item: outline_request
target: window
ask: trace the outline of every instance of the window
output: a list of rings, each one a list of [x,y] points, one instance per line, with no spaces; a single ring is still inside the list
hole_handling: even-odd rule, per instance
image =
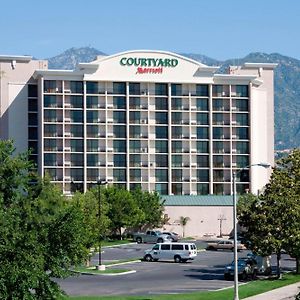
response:
[[[46,136],[50,136],[48,137],[53,136],[51,137],[55,136],[58,136],[57,127],[56,125],[44,125],[44,135]],[[29,128],[29,138],[33,139],[32,133],[36,132],[36,137],[34,139],[37,139],[37,128]]]
[[[197,139],[209,139],[209,128],[207,127],[197,127]]]
[[[37,140],[38,136],[38,131],[37,127],[29,127],[28,130],[28,139],[31,140]],[[50,126],[49,125],[45,125],[45,127],[46,128],[46,126]],[[55,128],[55,133],[56,131],[56,126]],[[44,130],[46,131],[46,129]]]
[[[29,84],[28,87],[28,97],[36,97],[34,98],[38,97],[38,92],[37,85],[35,85]]]
[[[224,111],[225,107],[224,105],[226,103],[222,101],[224,100],[222,99],[214,99],[213,102],[213,111]]]
[[[87,96],[86,99],[86,107],[89,108],[97,108],[98,106],[98,97],[96,96]]]
[[[182,94],[182,85],[180,84],[171,84],[171,95],[174,96],[181,96]]]
[[[172,167],[182,167],[182,155],[172,155]]]
[[[209,182],[209,170],[202,169],[198,169],[197,171],[197,175],[198,181],[205,182]]]
[[[130,111],[129,114],[129,123],[134,124],[139,124],[140,122],[140,112],[138,111]]]
[[[197,98],[196,104],[197,108],[197,110],[202,111],[207,111],[209,110],[209,106],[208,99],[205,99]]]
[[[141,181],[141,169],[130,169],[129,171],[130,177],[130,181]]]
[[[182,146],[183,148],[182,144],[182,141],[172,141],[172,153],[182,153]]]
[[[197,166],[200,167],[209,167],[209,156],[205,155],[198,155],[197,158]]]
[[[127,180],[126,177],[127,179],[126,174],[126,169],[114,169],[113,172],[114,181],[125,181]]]
[[[208,145],[209,145],[208,142],[198,141],[197,142],[197,152],[200,153],[207,153],[209,152]]]
[[[224,180],[224,171],[222,170],[214,170],[213,173],[213,181],[218,182],[223,182]]]
[[[132,138],[140,138],[141,132],[141,127],[139,126],[130,126],[129,129],[129,136]]]
[[[86,140],[87,146],[87,151],[90,152],[98,152],[100,149],[97,148],[99,147],[98,140]]]
[[[83,152],[83,148],[84,148],[83,144],[83,140],[76,139],[72,139],[71,141],[70,139],[71,151],[74,152]]]
[[[131,191],[136,190],[141,190],[141,183],[130,183],[130,189]]]
[[[224,144],[223,142],[213,142],[213,152],[216,153],[225,153]]]
[[[126,138],[126,126],[120,125],[114,125],[113,128],[114,137],[119,138]]]
[[[119,109],[126,109],[126,97],[116,96],[114,97],[113,98],[113,102],[114,108]]]
[[[70,113],[71,121],[77,123],[82,123],[83,121],[83,112],[81,111],[70,111]]]
[[[161,244],[161,250],[170,250],[170,244]]]
[[[115,168],[116,167],[126,167],[126,155],[124,154],[114,154],[113,159]]]
[[[57,99],[55,95],[44,95],[44,107],[55,107],[59,106],[57,104]]]
[[[249,124],[248,118],[248,114],[241,113],[237,113],[239,114],[236,114],[236,121],[238,125],[244,126],[248,126]]]
[[[238,155],[240,156],[236,156],[236,163],[238,168],[244,168],[249,165],[249,158],[248,156],[244,156]]]
[[[168,110],[168,98],[155,98],[155,106],[156,110]]]
[[[126,83],[124,82],[114,82],[113,85],[113,94],[126,94]]]
[[[87,111],[86,113],[87,123],[98,123],[100,120],[98,113],[98,111]]]
[[[236,96],[239,97],[248,97],[248,86],[246,85],[237,85],[236,88]]]
[[[87,128],[87,137],[98,137],[99,127],[96,125],[88,125]],[[88,121],[91,122],[91,121],[92,120]]]
[[[156,181],[159,182],[168,182],[168,170],[166,169],[156,169],[155,172]]]
[[[182,113],[180,112],[172,112],[172,124],[181,124],[182,120]]]
[[[199,96],[207,96],[207,98],[209,94],[208,89],[208,85],[204,85],[198,84],[196,86],[196,95]]]
[[[56,166],[56,154],[48,153],[46,154],[44,154],[44,165],[47,166]]]
[[[156,153],[168,153],[168,141],[166,141],[156,140],[155,143],[155,147]]]
[[[81,94],[83,93],[83,82],[79,81],[70,81],[70,88],[72,93],[76,93]]]
[[[113,114],[113,118],[115,123],[126,123],[126,112],[120,111],[114,111]]]
[[[36,113],[29,113],[28,116],[28,125],[38,125],[38,114]]]
[[[38,143],[35,141],[29,141],[28,143],[28,147],[31,152],[31,154],[38,154]]]
[[[99,159],[98,154],[87,154],[87,166],[98,166],[98,163]]]
[[[70,130],[72,136],[75,137],[83,137],[83,126],[81,125],[71,125]]]
[[[197,124],[200,125],[207,125],[209,124],[208,119],[209,121],[208,114],[209,113],[198,113],[196,114],[197,120]]]
[[[44,151],[57,151],[57,140],[55,139],[45,139],[44,142]]]
[[[221,127],[214,127],[213,130],[213,139],[222,139],[224,138],[223,133],[223,128]]]
[[[139,95],[141,94],[140,89],[140,83],[129,83],[129,93],[132,95]]]
[[[57,119],[57,115],[55,110],[45,110],[44,113],[44,121],[47,122],[55,122],[59,121]]]
[[[216,125],[223,125],[224,123],[224,115],[221,113],[214,113],[213,116],[213,124]]]
[[[75,96],[73,94],[70,98],[70,102],[72,107],[77,108],[83,108],[83,97],[81,96]]]
[[[168,137],[168,127],[166,126],[156,126],[155,128],[156,138],[159,139],[167,139]]]
[[[224,156],[220,155],[214,155],[213,158],[213,166],[218,168],[227,167],[224,162]]]
[[[172,194],[177,195],[182,195],[182,189],[183,191],[182,184],[183,183],[172,183]]]
[[[54,80],[44,80],[44,92],[55,92],[56,90],[56,81]]]
[[[73,168],[70,171],[72,180],[77,181],[83,181],[83,169],[75,168],[77,169]]]
[[[182,127],[180,126],[173,126],[171,127],[172,133],[172,138],[179,139],[183,138],[182,137]]]
[[[167,195],[168,193],[168,184],[166,183],[156,183],[155,186],[155,190],[161,195]]]
[[[167,113],[163,112],[156,112],[155,115],[155,119],[157,124],[168,124],[168,113],[166,112]]]
[[[209,184],[203,183],[198,183],[197,186],[197,194],[201,195],[205,195],[209,194]]]
[[[98,94],[98,83],[96,82],[88,82],[90,81],[86,82],[86,93],[89,94]]]
[[[168,155],[155,155],[155,160],[157,168],[158,167],[168,167]]]
[[[130,159],[130,166],[133,167],[140,167],[141,165],[141,155],[139,154],[130,154],[129,161]]]
[[[175,110],[181,110],[182,106],[182,99],[180,98],[176,98],[172,99],[172,109]]]
[[[87,180],[90,181],[97,181],[99,178],[99,173],[98,169],[87,169]]]
[[[175,182],[181,182],[182,180],[182,169],[173,169],[172,172],[172,181]]]
[[[129,143],[129,151],[132,153],[137,153],[141,152],[141,141],[139,140],[130,140]]]
[[[236,142],[236,149],[237,151],[235,152],[242,154],[249,154],[249,143],[247,142]]]
[[[113,147],[115,152],[126,152],[126,141],[122,140],[114,140],[113,143]]]
[[[83,158],[84,160],[83,154],[76,154],[72,153],[71,156],[71,165],[74,166],[83,166]]]
[[[28,99],[28,111],[33,111],[37,112],[38,110],[38,103],[37,99]]]
[[[248,100],[244,99],[237,99],[236,102],[236,109],[239,111],[249,111],[249,107]]]
[[[156,95],[160,95],[167,96],[168,94],[168,85],[166,84],[160,83],[156,83],[155,86],[155,93]]]
[[[249,139],[249,132],[248,128],[241,127],[237,127],[239,128],[236,128],[236,134],[239,140],[240,139]]]
[[[129,108],[132,109],[138,109],[140,108],[140,104],[141,102],[139,97],[130,97],[129,100]]]
[[[181,244],[172,244],[172,250],[184,250],[183,247],[183,245]]]

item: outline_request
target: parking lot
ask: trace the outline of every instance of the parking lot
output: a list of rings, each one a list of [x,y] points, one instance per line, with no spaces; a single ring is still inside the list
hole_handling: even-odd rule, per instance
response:
[[[173,293],[183,293],[202,290],[215,290],[234,285],[232,281],[225,281],[223,276],[224,266],[233,260],[233,253],[230,251],[203,251],[198,253],[197,258],[191,262],[177,264],[173,262],[136,262],[123,265],[122,268],[136,270],[136,273],[126,275],[110,276],[81,275],[77,277],[72,277],[59,281],[63,289],[70,295],[139,295]],[[133,244],[121,246],[114,248],[105,248],[102,257],[104,262],[110,262],[116,260],[123,259],[142,258],[145,249],[151,248],[154,245],[148,244]],[[295,267],[295,261],[283,254],[282,266],[287,270]],[[243,251],[239,253],[239,257],[245,257],[248,251]],[[92,262],[97,264],[97,256],[94,256]],[[275,266],[275,260],[271,263]]]

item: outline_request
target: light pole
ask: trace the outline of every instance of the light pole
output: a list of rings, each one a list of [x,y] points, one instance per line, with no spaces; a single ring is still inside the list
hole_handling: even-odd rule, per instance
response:
[[[98,218],[99,234],[98,241],[99,251],[98,260],[98,264],[96,267],[97,270],[105,270],[105,265],[102,265],[101,247],[101,228],[100,224],[101,220],[101,185],[104,185],[108,183],[105,181],[98,180],[97,182],[98,190]]]
[[[234,169],[232,172],[233,195],[233,207],[234,237],[234,300],[239,300],[238,287],[238,261],[237,242],[237,207],[236,182],[236,178],[237,174],[238,174],[247,168],[250,168],[254,166],[259,166],[265,168],[269,168],[270,166],[269,164],[265,163],[260,163],[256,164],[252,164],[242,168],[236,171]]]

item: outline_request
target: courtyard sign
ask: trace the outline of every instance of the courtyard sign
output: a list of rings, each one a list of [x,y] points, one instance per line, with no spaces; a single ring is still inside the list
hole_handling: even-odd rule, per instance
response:
[[[133,66],[137,67],[137,69],[136,73],[139,74],[145,74],[143,73],[152,74],[160,74],[163,72],[163,68],[165,67],[172,68],[176,67],[178,64],[178,60],[176,59],[160,58],[144,58],[128,57],[124,57],[120,59],[120,65],[123,66]]]

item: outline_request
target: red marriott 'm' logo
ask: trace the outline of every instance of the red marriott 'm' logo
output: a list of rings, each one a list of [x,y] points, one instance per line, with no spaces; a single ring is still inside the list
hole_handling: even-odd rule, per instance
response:
[[[162,67],[156,68],[151,68],[145,67],[147,68],[138,67],[136,73],[137,74],[161,74],[163,73],[163,69]]]

